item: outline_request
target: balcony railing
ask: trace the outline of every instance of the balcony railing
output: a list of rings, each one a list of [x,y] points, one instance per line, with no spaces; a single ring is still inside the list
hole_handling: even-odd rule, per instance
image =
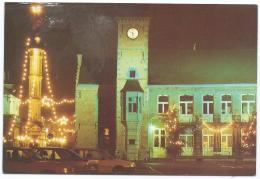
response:
[[[186,114],[188,115],[182,114],[180,114],[179,117],[179,122],[184,123],[190,123],[194,121],[194,116],[191,114]]]
[[[214,118],[213,119],[213,114],[203,114],[202,116],[202,120],[205,122],[212,123]]]
[[[182,147],[181,157],[182,156],[192,156],[193,154],[193,147]]]
[[[201,115],[185,114],[180,114],[178,117],[180,123],[191,123],[196,122],[197,119],[200,119],[205,122],[210,123],[229,123],[233,121],[240,122],[250,122],[248,121],[252,120],[252,115],[250,114],[235,115],[229,114],[205,114]]]
[[[227,123],[232,122],[232,114],[221,114],[221,120],[219,120],[223,123]]]
[[[207,148],[203,147],[202,152],[203,150],[203,156],[228,156],[232,155],[232,147],[222,147],[218,149],[220,150],[215,149],[215,152],[213,147],[209,147]]]

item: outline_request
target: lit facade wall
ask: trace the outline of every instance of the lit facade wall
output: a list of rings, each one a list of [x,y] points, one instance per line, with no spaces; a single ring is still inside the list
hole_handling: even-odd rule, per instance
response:
[[[241,131],[243,127],[249,120],[253,111],[255,111],[256,97],[256,84],[202,84],[198,85],[194,84],[188,85],[148,85],[148,51],[149,29],[149,18],[137,18],[117,18],[118,28],[117,69],[116,88],[116,115],[115,119],[116,123],[116,146],[115,155],[119,158],[126,158],[132,160],[143,160],[149,158],[163,158],[167,157],[165,139],[167,136],[164,126],[158,118],[158,110],[164,110],[175,103],[180,112],[178,118],[181,124],[191,126],[180,135],[180,138],[187,141],[183,150],[182,155],[191,156],[232,155],[239,155],[241,144]],[[99,110],[98,105],[98,85],[88,84],[79,84],[76,88],[76,128],[78,132],[77,143],[77,147],[97,146],[98,140],[98,136],[97,128],[93,127],[97,124]],[[195,132],[192,131],[192,126],[197,118],[202,119],[203,125]],[[131,81],[135,81],[139,86],[139,90],[131,89],[127,89],[127,84]],[[138,32],[138,36],[134,38],[129,38],[128,34],[129,30],[135,28]],[[168,107],[163,100],[158,108],[159,95],[168,97]],[[238,122],[238,127],[233,127],[231,122]],[[184,101],[180,102],[181,96],[184,96]],[[211,130],[211,127],[219,130]],[[245,95],[249,95],[249,97],[242,97]],[[140,99],[139,103],[135,102]]]
[[[158,126],[157,128],[164,128],[160,121],[154,121],[158,115],[158,96],[163,95],[168,96],[169,106],[176,105],[179,112],[178,120],[183,124],[189,124],[193,122],[198,118],[213,128],[215,127],[219,127],[219,131],[214,130],[214,131],[208,129],[203,125],[199,135],[195,135],[193,132],[189,131],[182,135],[183,139],[188,139],[190,136],[190,141],[192,141],[192,145],[184,147],[182,155],[200,155],[204,156],[221,155],[232,155],[236,152],[239,152],[241,144],[241,131],[243,124],[248,122],[252,114],[250,112],[256,112],[256,84],[212,84],[206,85],[149,85],[149,113],[150,125],[154,125],[152,130]],[[180,99],[183,95],[193,96],[192,114],[182,114],[181,110]],[[158,157],[163,155],[160,153],[165,153],[164,155],[166,158],[166,152],[165,148],[160,150],[154,146],[154,134],[151,130],[149,133],[149,149],[151,157]],[[207,95],[213,95],[213,114],[204,114],[203,108],[203,96]],[[222,95],[231,95],[231,113],[223,115],[224,111]],[[247,102],[243,104],[243,97],[248,95],[253,97],[251,103],[252,105],[251,110],[249,104],[247,107]],[[221,130],[221,127],[226,126],[235,121],[236,119],[241,125],[235,129],[231,124],[226,130]]]
[[[19,98],[17,98],[14,96],[10,94],[4,94],[4,115],[12,115],[19,116],[19,109],[20,103],[21,103]]]
[[[99,86],[94,84],[79,84],[76,88],[75,108],[76,120],[76,148],[97,148],[98,146],[98,109],[99,111],[98,104],[98,90]]]
[[[147,112],[148,86],[147,88],[148,80],[148,47],[149,25],[149,18],[118,18],[118,31],[117,68],[116,91],[116,156],[120,158],[127,158],[133,160],[141,159],[145,159],[147,155],[147,118]],[[124,110],[124,106],[128,106],[127,101],[128,97],[127,94],[131,94],[126,90],[124,94],[122,90],[128,80],[134,80],[138,80],[138,82],[142,90],[142,111],[140,114],[139,121],[136,117],[134,120],[130,119],[131,114]],[[138,31],[138,35],[133,39],[128,35],[129,30],[134,28]],[[131,78],[130,71],[134,71],[134,77]],[[138,94],[138,91],[135,91],[135,94]]]

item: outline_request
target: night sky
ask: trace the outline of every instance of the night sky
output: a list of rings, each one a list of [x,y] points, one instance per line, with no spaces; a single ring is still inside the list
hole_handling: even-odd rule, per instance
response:
[[[115,17],[130,16],[142,16],[151,17],[151,21],[149,43],[149,63],[158,62],[158,54],[170,54],[175,52],[175,55],[184,51],[192,51],[196,42],[196,50],[207,51],[227,50],[234,51],[252,50],[256,52],[257,40],[257,6],[251,5],[151,5],[103,4],[50,4],[45,6],[42,24],[40,33],[43,38],[50,62],[51,78],[54,85],[54,91],[56,98],[70,97],[74,97],[76,62],[76,53],[82,53],[90,74],[95,78],[94,80],[108,83],[112,83],[115,77],[117,40],[117,29]],[[32,20],[28,9],[28,5],[7,3],[5,7],[5,54],[4,65],[5,71],[9,71],[11,82],[18,84],[21,76],[21,63],[23,59],[24,47],[24,41],[31,32]],[[247,62],[252,69],[252,74],[250,78],[253,83],[256,79],[256,57]],[[181,64],[181,58],[174,59],[176,64]],[[245,59],[241,58],[236,61],[243,65]]]

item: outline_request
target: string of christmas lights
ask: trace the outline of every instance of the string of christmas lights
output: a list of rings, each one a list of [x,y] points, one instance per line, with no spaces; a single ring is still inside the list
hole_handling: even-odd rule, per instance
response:
[[[14,119],[13,119],[8,131],[8,135],[9,137],[13,134],[15,125],[16,125],[16,119],[17,119],[15,115]]]
[[[31,39],[29,38],[27,38],[25,43],[26,45],[24,56],[24,60],[22,66],[22,76],[21,81],[19,87],[19,92],[18,96],[20,100],[21,98],[21,102],[22,101],[24,93],[24,82],[25,82],[27,78],[26,78],[28,75],[28,54],[29,56],[28,52],[28,48],[30,45]]]
[[[225,130],[230,128],[233,124],[233,122],[231,122],[228,124],[218,129],[214,128],[210,126],[204,121],[202,121],[203,126],[205,127],[212,132],[215,132],[213,133],[221,131],[220,132],[226,131]]]
[[[47,54],[44,50],[43,55],[44,64],[43,67],[44,67],[45,81],[48,92],[52,99],[54,98],[53,92],[50,81],[49,69],[48,68]],[[54,119],[57,119],[56,109],[53,103],[50,103],[50,108],[51,106],[52,113],[54,117]]]
[[[255,113],[252,117],[252,119],[249,125],[245,128],[244,129],[244,133],[242,135],[242,143],[241,141],[242,147],[243,149],[248,150],[251,148],[253,148],[257,147],[255,146],[256,140],[256,115]],[[256,149],[252,149],[254,150]]]
[[[44,96],[41,101],[42,102],[42,106],[51,107],[51,105],[56,105],[54,106],[65,104],[72,104],[74,103],[74,99],[63,99],[59,101],[54,101],[53,99],[46,96]]]
[[[162,120],[165,126],[167,139],[168,143],[173,146],[180,146],[184,144],[183,141],[180,140],[178,135],[178,131],[177,130],[179,129],[177,115],[177,109],[175,104],[174,106],[173,104],[172,109],[168,110],[167,112],[162,114],[160,119]]]

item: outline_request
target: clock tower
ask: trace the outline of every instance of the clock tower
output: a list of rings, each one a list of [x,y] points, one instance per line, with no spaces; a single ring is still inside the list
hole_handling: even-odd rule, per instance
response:
[[[126,17],[117,19],[118,27],[118,37],[117,60],[116,108],[116,155],[121,158],[126,158],[132,160],[146,159],[148,153],[147,138],[147,125],[148,121],[147,117],[148,81],[148,47],[149,27],[150,19],[145,17]]]

